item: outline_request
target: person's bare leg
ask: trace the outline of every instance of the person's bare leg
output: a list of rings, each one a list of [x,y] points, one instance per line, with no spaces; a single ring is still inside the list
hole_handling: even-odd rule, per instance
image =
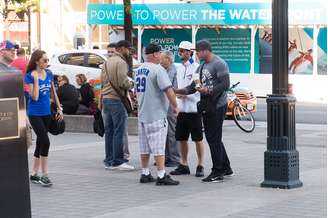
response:
[[[38,174],[38,173],[40,166],[40,158],[38,158],[34,156],[33,158],[32,167],[32,175],[34,175]]]
[[[165,157],[164,155],[160,155],[158,156],[154,156],[155,161],[156,163],[157,171],[165,170]]]
[[[141,159],[141,164],[142,168],[148,168],[150,156],[149,154],[142,154],[140,155]]]
[[[41,168],[42,175],[47,176],[48,174],[48,157],[44,156],[40,156]]]
[[[204,152],[204,145],[202,141],[197,141],[199,142],[195,142],[196,146],[196,151],[198,159],[198,165],[203,166]]]
[[[180,141],[180,145],[181,157],[181,164],[187,166],[188,164],[187,155],[188,157],[188,142],[186,141]]]

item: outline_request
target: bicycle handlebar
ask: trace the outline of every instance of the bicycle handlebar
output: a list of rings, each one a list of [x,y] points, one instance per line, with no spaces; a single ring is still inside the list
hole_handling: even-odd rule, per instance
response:
[[[232,89],[239,85],[240,83],[241,82],[237,82],[237,83],[232,85],[230,89]]]

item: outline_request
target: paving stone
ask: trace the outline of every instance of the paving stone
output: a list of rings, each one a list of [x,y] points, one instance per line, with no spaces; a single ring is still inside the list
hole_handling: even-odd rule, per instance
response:
[[[158,187],[153,184],[139,184],[140,167],[138,141],[136,136],[129,136],[131,158],[130,163],[139,169],[131,172],[122,172],[105,170],[102,161],[104,157],[104,139],[94,134],[67,133],[51,138],[51,148],[49,156],[50,177],[54,183],[53,187],[45,188],[31,183],[32,214],[34,218],[67,218],[98,218],[117,217],[121,218],[162,217],[194,218],[221,217],[245,218],[250,217],[326,217],[327,211],[327,187],[327,140],[326,133],[328,128],[324,125],[314,127],[309,125],[298,125],[297,136],[298,149],[300,153],[300,177],[304,185],[301,189],[283,190],[267,188],[261,188],[260,184],[263,180],[263,172],[264,152],[266,148],[266,124],[260,123],[252,134],[244,133],[236,127],[232,121],[226,121],[224,128],[224,141],[235,175],[232,179],[226,179],[223,183],[205,184],[193,175],[173,177],[180,181],[181,185],[174,187]],[[196,167],[195,145],[190,141],[189,163],[193,174]],[[205,169],[206,174],[210,173],[211,163],[210,154],[206,142]],[[33,147],[29,151],[30,164],[33,153]],[[151,166],[152,175],[156,175],[155,167]],[[168,172],[174,168],[167,168]]]

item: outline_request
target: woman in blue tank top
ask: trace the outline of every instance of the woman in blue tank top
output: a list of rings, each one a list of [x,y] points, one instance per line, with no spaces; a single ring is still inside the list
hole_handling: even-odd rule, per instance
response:
[[[48,130],[51,120],[51,97],[57,105],[58,119],[63,119],[62,109],[59,101],[57,95],[54,95],[54,85],[52,72],[47,68],[49,60],[45,52],[41,50],[37,50],[31,54],[31,58],[27,67],[27,73],[26,71],[25,81],[29,86],[29,90],[28,109],[27,113],[33,129],[37,136],[32,168],[32,173],[30,177],[31,182],[45,186],[51,186],[52,183],[48,177],[48,155],[50,144],[48,134]],[[42,177],[38,176],[38,172],[41,167]]]

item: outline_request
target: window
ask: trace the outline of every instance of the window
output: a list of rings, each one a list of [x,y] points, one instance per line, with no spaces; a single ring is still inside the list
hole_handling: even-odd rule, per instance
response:
[[[102,64],[106,61],[103,58],[95,54],[88,53],[87,56],[87,67],[98,68],[100,67],[98,66]]]
[[[78,66],[84,66],[84,54],[82,53],[70,53],[72,54],[67,54],[59,56],[59,61],[63,64],[73,65]]]
[[[64,64],[66,57],[67,59],[67,54],[63,55],[62,55],[58,57],[59,62],[62,64]]]

